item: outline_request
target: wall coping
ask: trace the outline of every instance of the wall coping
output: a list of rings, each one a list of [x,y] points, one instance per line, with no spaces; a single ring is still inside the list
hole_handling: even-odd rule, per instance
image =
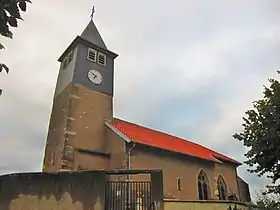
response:
[[[124,169],[116,170],[105,170],[101,169],[103,170],[92,170],[72,171],[65,171],[45,172],[28,172],[16,173],[4,174],[0,175],[0,179],[3,179],[9,177],[31,177],[42,176],[40,177],[49,176],[64,176],[84,174],[91,174],[96,173],[108,175],[114,175],[133,174],[147,174],[158,173],[162,173],[162,170],[146,170],[142,169],[136,170],[128,170]]]
[[[247,203],[239,201],[223,200],[187,200],[171,199],[163,199],[164,202],[173,202],[190,203],[219,203],[224,204],[222,203],[229,204],[236,204],[246,206],[251,205],[252,207],[256,207],[258,206],[252,203]]]

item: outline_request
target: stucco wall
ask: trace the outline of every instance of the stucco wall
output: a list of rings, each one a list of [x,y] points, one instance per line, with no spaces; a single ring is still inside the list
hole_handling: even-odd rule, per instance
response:
[[[69,110],[70,99],[71,93],[71,85],[68,85],[54,100],[52,111],[50,118],[46,144],[45,149],[45,153],[43,167],[43,171],[53,172],[55,171],[59,171],[61,164],[62,153],[64,148],[65,134],[65,129],[67,126],[68,119],[67,118]]]
[[[69,121],[67,129],[75,132],[75,134],[68,138],[68,144],[77,149],[77,148],[106,154],[106,141],[105,137],[106,133],[106,129],[104,125],[104,120],[112,118],[112,97],[106,95],[98,92],[93,91],[87,88],[80,85],[72,84],[72,94],[78,97],[71,100],[71,105],[69,109],[69,117],[74,120]],[[81,165],[86,169],[97,170],[106,169],[108,164],[108,157],[102,156],[95,154],[89,155],[79,154],[75,155],[74,164],[75,165],[74,169],[77,169],[76,166]]]
[[[1,176],[0,179],[0,210],[31,210],[35,209],[46,210],[54,209],[58,210],[63,209],[72,210],[99,210],[103,209],[104,203],[105,174],[101,172],[85,172],[65,173],[59,172],[61,173],[36,173],[16,174]]]
[[[212,162],[208,161],[201,160],[197,158],[188,157],[165,151],[138,145],[133,148],[132,153],[132,169],[162,169],[163,173],[164,187],[164,197],[168,199],[193,200],[197,200],[198,196],[197,177],[200,170],[203,169],[206,173],[208,177],[209,181],[210,189],[210,193],[211,199],[218,199],[218,197],[214,194],[217,189],[217,179],[218,175],[222,175],[222,176],[226,182],[227,189],[229,189],[238,196],[239,194],[237,184],[236,173],[236,169],[234,165],[228,164],[216,164]],[[181,177],[182,183],[182,190],[178,192],[177,185],[177,179]]]
[[[261,209],[255,206],[253,206],[249,207],[249,206],[243,203],[236,202],[232,202],[206,201],[202,202],[194,201],[168,201],[164,201],[164,210],[233,210],[236,208],[235,207],[239,210],[261,210]]]
[[[213,184],[215,184],[216,185],[219,174],[220,175],[222,176],[226,184],[227,192],[228,193],[235,193],[239,199],[239,190],[238,185],[236,165],[225,162],[222,164],[220,164],[216,163],[214,169],[214,175],[212,179]]]
[[[110,154],[110,161],[108,167],[109,170],[116,170],[123,169],[127,169],[125,162],[126,158],[125,148],[125,144],[124,140],[110,129],[109,127],[105,126],[106,134],[106,152]]]
[[[106,132],[103,120],[112,118],[112,97],[98,92],[93,91],[80,85],[74,84],[71,83],[68,87],[59,94],[54,100],[52,115],[50,122],[47,141],[44,164],[44,171],[52,172],[55,171],[59,171],[63,161],[64,166],[63,169],[72,170],[76,170],[80,167],[84,169],[88,169],[97,170],[106,169],[108,164],[108,158],[106,155],[105,141],[106,143],[105,134]],[[77,152],[79,148],[91,151],[91,155]],[[68,155],[68,149],[72,155]]]
[[[73,145],[74,148],[78,148],[89,149],[101,152],[105,152],[105,132],[104,119],[112,119],[112,97],[91,90],[80,85],[72,84],[72,94],[77,97],[75,98],[72,97],[71,104],[69,108],[69,117],[73,119],[68,124],[68,129],[76,133],[75,137],[68,142]]]
[[[251,201],[250,190],[249,192],[249,187],[248,183],[247,183],[242,179],[239,177],[238,176],[238,181],[240,196],[242,202],[249,202]]]

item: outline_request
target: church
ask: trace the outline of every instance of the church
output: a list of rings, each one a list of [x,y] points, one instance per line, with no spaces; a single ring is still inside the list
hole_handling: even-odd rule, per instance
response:
[[[249,185],[237,175],[237,167],[242,164],[227,156],[195,143],[165,133],[161,131],[155,130],[120,119],[114,118],[113,102],[114,94],[114,75],[115,71],[114,60],[119,56],[108,49],[92,19],[79,37],[77,36],[57,60],[61,63],[54,95],[53,104],[49,125],[43,165],[43,172],[96,170],[145,169],[161,169],[163,173],[163,185],[164,199],[187,200],[222,200],[233,200],[245,202],[250,202]],[[144,180],[148,178],[141,175],[116,177],[120,180]]]

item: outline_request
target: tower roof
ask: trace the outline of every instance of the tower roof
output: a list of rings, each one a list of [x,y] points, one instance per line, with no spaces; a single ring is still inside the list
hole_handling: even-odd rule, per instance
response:
[[[93,21],[92,19],[84,30],[81,35],[82,38],[92,43],[93,44],[98,46],[104,49],[108,49],[107,48],[98,30]]]

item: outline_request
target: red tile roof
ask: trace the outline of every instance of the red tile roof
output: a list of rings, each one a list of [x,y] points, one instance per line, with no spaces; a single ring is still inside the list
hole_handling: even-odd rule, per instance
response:
[[[228,157],[200,145],[181,138],[176,137],[159,131],[154,130],[138,125],[118,119],[114,118],[110,125],[112,126],[133,142],[154,147],[171,151],[175,152],[208,160],[216,162],[221,162],[218,160],[224,160],[229,161],[238,165],[242,164]]]

